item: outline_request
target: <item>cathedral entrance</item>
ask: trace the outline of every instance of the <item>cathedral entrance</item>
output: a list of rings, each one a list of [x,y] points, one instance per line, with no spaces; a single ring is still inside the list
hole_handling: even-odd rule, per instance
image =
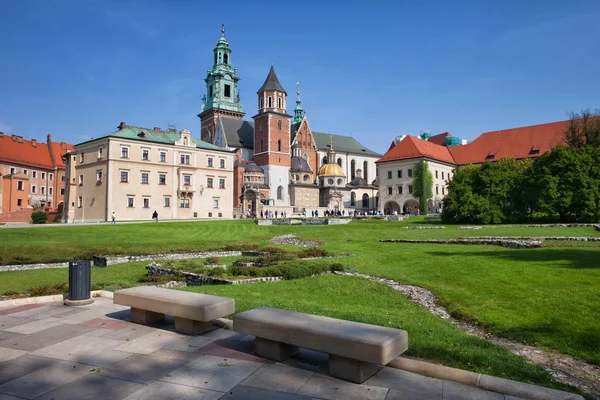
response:
[[[384,208],[384,214],[387,215],[395,215],[400,214],[400,207],[397,202],[393,201],[389,201],[385,203]]]

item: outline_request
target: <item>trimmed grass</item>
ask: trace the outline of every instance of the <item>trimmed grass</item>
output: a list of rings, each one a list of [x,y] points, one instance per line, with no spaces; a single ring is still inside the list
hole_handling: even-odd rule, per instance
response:
[[[544,369],[526,362],[523,358],[481,339],[470,336],[459,330],[449,323],[434,316],[420,307],[411,303],[400,293],[386,286],[360,278],[329,275],[281,282],[225,286],[205,286],[180,289],[188,291],[231,297],[236,300],[236,311],[240,312],[262,306],[269,306],[337,318],[408,330],[409,338],[409,349],[406,355],[435,361],[454,367],[567,390],[565,386],[556,384]]]

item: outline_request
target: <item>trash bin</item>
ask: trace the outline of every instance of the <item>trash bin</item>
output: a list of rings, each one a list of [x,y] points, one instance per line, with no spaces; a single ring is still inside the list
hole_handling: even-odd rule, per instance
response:
[[[65,300],[64,305],[83,305],[93,303],[90,292],[91,282],[91,261],[87,260],[75,260],[70,262],[69,263],[69,292],[68,299]]]

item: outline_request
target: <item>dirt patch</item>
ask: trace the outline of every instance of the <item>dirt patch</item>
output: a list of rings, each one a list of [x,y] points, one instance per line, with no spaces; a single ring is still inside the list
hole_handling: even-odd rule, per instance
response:
[[[387,285],[409,297],[411,301],[425,308],[433,314],[447,320],[460,329],[473,336],[481,338],[508,349],[515,354],[525,357],[528,361],[542,366],[548,370],[558,381],[577,388],[593,399],[600,400],[600,367],[592,364],[555,351],[546,351],[538,348],[495,336],[475,325],[453,318],[444,307],[438,304],[435,295],[427,289],[413,285],[402,284],[393,280],[357,273],[335,272],[339,275],[356,276]]]

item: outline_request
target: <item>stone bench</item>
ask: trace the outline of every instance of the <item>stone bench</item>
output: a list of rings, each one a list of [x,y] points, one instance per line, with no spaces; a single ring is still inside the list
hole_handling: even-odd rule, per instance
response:
[[[233,327],[235,331],[255,336],[256,353],[263,357],[278,361],[286,359],[297,353],[299,347],[320,351],[329,354],[329,375],[360,384],[377,372],[377,365],[385,365],[408,349],[408,336],[406,331],[402,330],[330,318],[267,307],[263,307],[233,315]]]
[[[234,313],[235,309],[234,300],[229,298],[174,290],[148,286],[142,286],[115,291],[113,303],[131,307],[131,322],[143,324],[149,324],[163,320],[166,315],[175,316],[175,328],[177,332],[193,335],[201,334],[213,328],[211,321]]]

